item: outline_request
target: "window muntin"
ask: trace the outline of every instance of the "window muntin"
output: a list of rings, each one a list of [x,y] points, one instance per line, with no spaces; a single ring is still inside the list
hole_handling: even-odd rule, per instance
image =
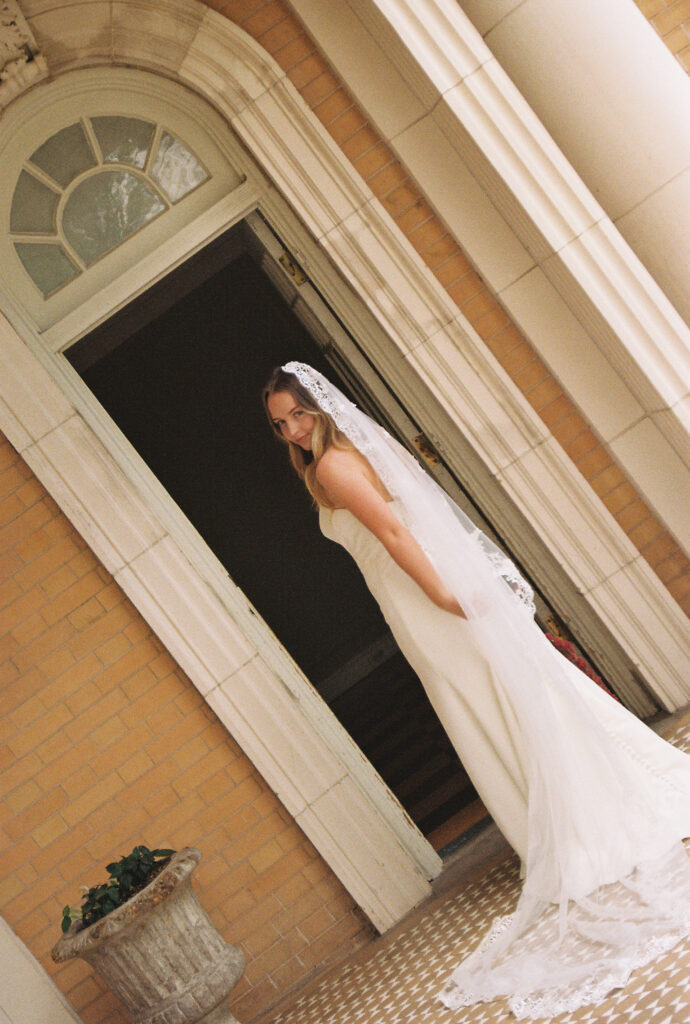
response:
[[[54,133],[32,153],[19,175],[13,196],[10,219],[10,231],[16,254],[25,270],[45,299],[82,274],[87,268],[187,196],[211,177],[207,169],[183,141],[157,124],[140,118],[111,115],[82,119]]]

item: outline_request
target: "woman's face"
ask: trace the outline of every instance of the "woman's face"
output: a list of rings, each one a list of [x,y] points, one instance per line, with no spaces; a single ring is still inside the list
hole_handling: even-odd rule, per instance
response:
[[[315,417],[301,408],[299,401],[286,391],[278,391],[269,396],[267,404],[272,421],[283,437],[287,440],[298,445],[306,451],[311,451],[312,446],[311,437],[315,422]]]

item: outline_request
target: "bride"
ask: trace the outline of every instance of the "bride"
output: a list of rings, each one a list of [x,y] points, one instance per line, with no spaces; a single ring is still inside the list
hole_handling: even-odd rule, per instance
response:
[[[690,758],[659,738],[555,650],[533,621],[532,592],[511,562],[481,533],[397,442],[362,412],[319,372],[303,363],[289,363],[274,371],[262,395],[274,432],[288,445],[291,462],[318,505],[321,531],[352,554],[404,654],[420,678],[482,801],[521,859],[524,882],[515,913],[495,920],[477,949],[456,968],[439,997],[449,1009],[506,996],[517,1019],[547,1017],[597,1001],[626,982],[632,970],[652,960],[690,934],[690,863],[681,840],[690,835]]]

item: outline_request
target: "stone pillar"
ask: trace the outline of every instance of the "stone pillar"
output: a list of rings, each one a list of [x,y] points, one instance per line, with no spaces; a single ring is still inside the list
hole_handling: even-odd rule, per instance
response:
[[[690,294],[686,288],[690,267],[690,248],[687,243],[690,226],[690,79],[631,0],[459,0],[460,4],[499,61],[603,208],[678,311],[690,322]]]

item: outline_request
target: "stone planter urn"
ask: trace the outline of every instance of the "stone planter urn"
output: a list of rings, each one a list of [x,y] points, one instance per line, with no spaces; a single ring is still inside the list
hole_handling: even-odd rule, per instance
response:
[[[242,975],[245,966],[242,952],[224,941],[201,905],[191,885],[191,875],[202,856],[196,848],[185,848],[174,855],[154,880],[120,907],[85,929],[76,922],[52,949],[52,958],[58,963],[79,956],[86,960],[102,977],[128,1010],[133,1024],[238,1024],[224,1001]]]

